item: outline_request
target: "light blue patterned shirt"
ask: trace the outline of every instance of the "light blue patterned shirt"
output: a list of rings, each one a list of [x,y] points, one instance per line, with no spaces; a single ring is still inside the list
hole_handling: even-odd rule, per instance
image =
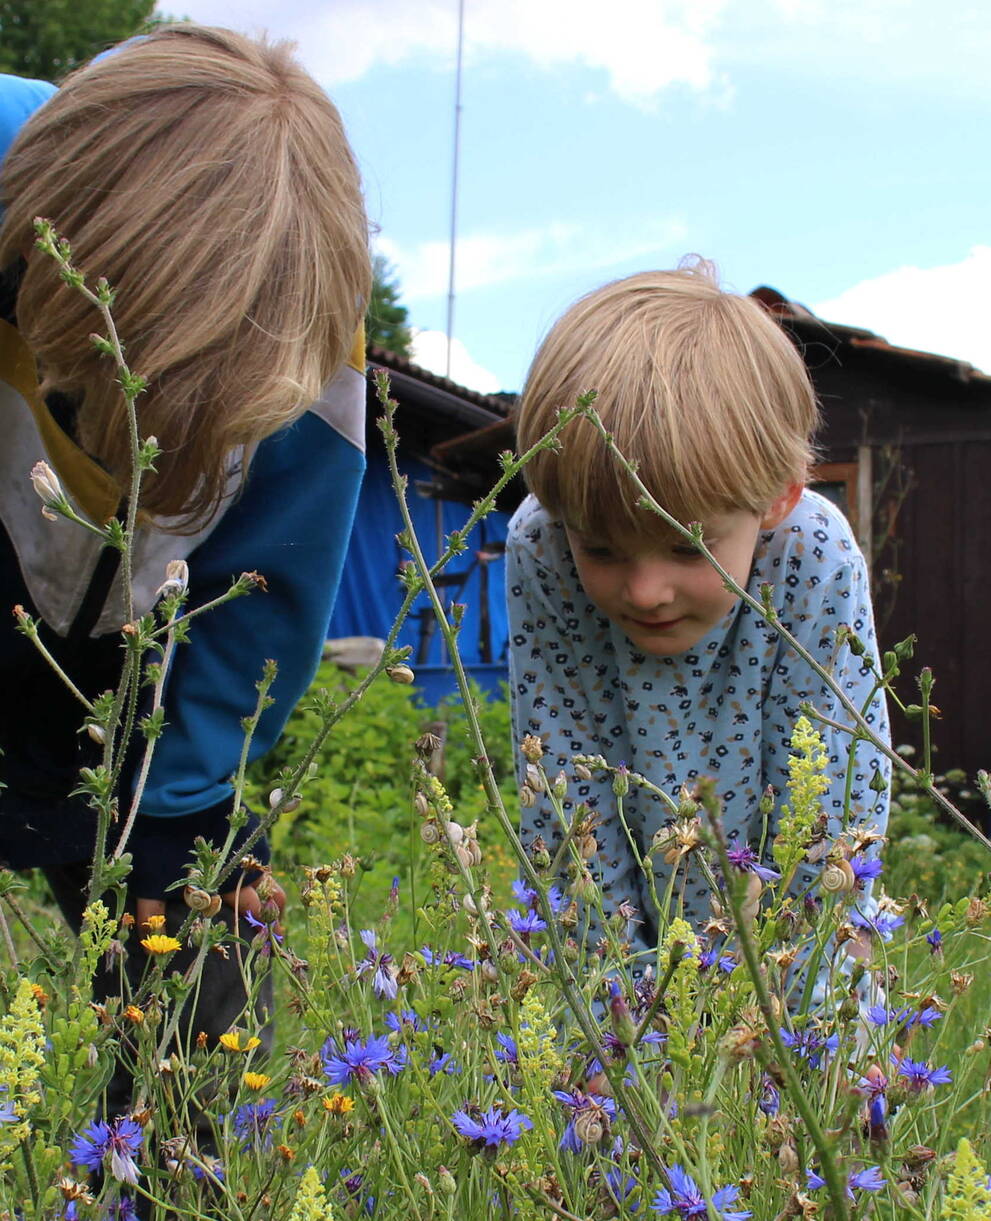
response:
[[[656,913],[616,809],[611,776],[596,771],[590,780],[574,780],[573,755],[603,755],[610,765],[624,764],[673,797],[702,777],[713,777],[723,807],[725,832],[731,846],[758,848],[764,826],[759,804],[767,785],[776,792],[766,840],[768,849],[786,793],[791,736],[803,702],[842,725],[851,720],[828,687],[763,618],[740,600],[722,622],[688,652],[670,657],[646,656],[590,602],[580,583],[563,527],[530,495],[513,516],[507,547],[507,583],[510,625],[510,676],[515,742],[528,733],[540,736],[547,751],[542,762],[551,775],[563,767],[571,780],[566,810],[583,801],[599,813],[598,854],[592,865],[602,888],[607,911],[625,900],[638,909],[638,949],[656,945]],[[845,624],[863,641],[868,655],[878,656],[865,560],[843,515],[821,495],[806,489],[792,513],[777,528],[760,533],[747,591],[760,602],[761,585],[773,585],[772,601],[782,624],[834,678],[882,741],[888,742],[887,708],[868,667],[845,644],[837,646],[835,630]],[[851,825],[887,825],[887,795],[869,787],[876,768],[888,780],[889,764],[876,748],[861,740],[852,759]],[[817,723],[827,752],[829,789],[822,799],[832,837],[841,831],[851,735]],[[632,786],[624,801],[624,813],[641,856],[671,817],[662,800]],[[699,927],[710,916],[709,887],[691,865],[681,895],[685,917]],[[551,846],[561,835],[546,798],[521,812],[524,844],[541,835]],[[669,868],[657,853],[653,862],[658,893],[667,885]],[[794,882],[799,889],[814,882],[816,868],[806,864]]]

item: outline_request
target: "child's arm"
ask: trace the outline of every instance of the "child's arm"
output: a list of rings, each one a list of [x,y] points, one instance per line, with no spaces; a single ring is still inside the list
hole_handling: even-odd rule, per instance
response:
[[[545,749],[541,764],[552,782],[562,768],[569,781],[563,809],[569,822],[582,802],[589,806],[600,819],[594,830],[597,850],[588,867],[601,888],[606,915],[625,901],[636,908],[639,922],[647,910],[644,880],[625,830],[617,815],[611,778],[600,770],[587,779],[576,779],[572,759],[576,755],[602,755],[614,766],[622,762],[623,744],[598,736],[596,714],[617,695],[601,678],[592,659],[604,649],[602,643],[585,636],[572,606],[572,564],[562,543],[562,533],[531,496],[520,508],[509,528],[506,575],[510,634],[510,680],[514,741],[521,787],[525,781],[526,763],[519,752],[522,739],[527,733],[540,738]],[[553,858],[564,832],[547,794],[537,794],[535,804],[521,806],[521,838],[528,848],[536,837],[544,839]],[[636,793],[627,798],[628,820],[636,827]],[[644,939],[634,937],[633,952],[647,949]],[[609,636],[602,620],[602,638]]]

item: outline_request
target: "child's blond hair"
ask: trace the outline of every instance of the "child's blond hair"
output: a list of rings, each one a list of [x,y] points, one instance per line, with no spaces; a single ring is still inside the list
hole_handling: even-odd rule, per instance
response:
[[[561,406],[572,406],[580,393],[597,390],[595,406],[622,454],[636,463],[638,474],[662,506],[683,523],[742,508],[761,515],[791,484],[804,482],[812,457],[811,438],[817,422],[816,399],[803,362],[789,339],[756,301],[721,290],[710,263],[698,259],[673,271],[644,272],[608,284],[581,298],[558,320],[539,349],[529,371],[517,421],[518,447],[523,453],[551,428]],[[526,468],[527,483],[544,506],[574,529],[612,536],[650,531],[657,520],[637,508],[634,487],[586,420],[576,420],[561,433],[561,452],[541,451]]]
[[[61,281],[54,261],[32,251],[34,217],[46,216],[71,243],[74,261],[89,277],[106,276],[117,291],[114,314],[131,368],[149,380],[138,404],[141,436],[155,435],[163,452],[145,485],[144,508],[157,516],[181,516],[188,524],[210,515],[224,490],[232,449],[252,446],[301,414],[349,355],[370,289],[368,234],[358,171],[335,106],[294,58],[289,44],[256,41],[225,30],[183,24],[159,28],[75,72],[25,126],[3,166],[0,195],[7,210],[0,236],[0,268],[28,256],[16,303],[18,325],[38,361],[44,391],[57,390],[80,399],[76,430],[82,446],[122,481],[130,470],[130,446],[122,401],[108,359],[97,355],[88,337],[100,324],[90,304]]]

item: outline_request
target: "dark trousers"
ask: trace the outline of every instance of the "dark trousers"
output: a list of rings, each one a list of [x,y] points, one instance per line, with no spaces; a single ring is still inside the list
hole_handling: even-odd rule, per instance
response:
[[[236,955],[232,951],[228,957],[211,950],[204,959],[197,989],[186,1002],[175,1037],[179,1048],[189,1047],[201,1031],[206,1034],[208,1047],[215,1047],[218,1036],[237,1026],[260,1038],[266,1051],[272,1047],[272,988],[270,975],[263,980],[253,1014],[246,1011],[248,1000]],[[81,927],[90,867],[87,862],[45,867],[43,871],[55,900],[70,927],[78,934]],[[133,930],[122,969],[131,994],[135,994],[148,967],[147,956],[139,943],[148,930]],[[133,1081],[125,1067],[119,1063],[107,1091],[107,1115],[126,1113],[132,1108]],[[117,996],[126,1004],[119,966],[99,969],[93,983],[94,999],[102,1003]],[[166,924],[161,932],[175,936],[190,913],[180,897],[166,900]],[[168,971],[184,974],[196,957],[196,949],[185,946],[171,958]],[[233,913],[225,904],[215,918],[233,927]],[[135,914],[134,898],[129,896],[127,910]],[[240,931],[242,938],[249,931],[241,920]]]

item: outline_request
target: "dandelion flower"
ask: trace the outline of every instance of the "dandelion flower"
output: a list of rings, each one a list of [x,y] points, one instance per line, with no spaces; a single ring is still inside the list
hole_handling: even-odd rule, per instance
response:
[[[265,1074],[252,1072],[244,1072],[243,1080],[248,1089],[255,1091],[260,1091],[266,1088],[271,1082],[271,1077]]]
[[[342,1116],[347,1114],[353,1111],[355,1104],[353,1099],[338,1091],[336,1091],[328,1097],[322,1099],[322,1104],[325,1110],[330,1114]]]
[[[158,914],[150,916],[143,923],[143,927],[148,928],[151,933],[158,933],[166,926],[166,919],[165,915]]]
[[[141,940],[141,944],[151,955],[163,955],[175,952],[181,949],[181,942],[174,937],[160,934],[153,934]]]
[[[261,1040],[254,1036],[246,1037],[242,1045],[240,1032],[230,1031],[219,1036],[219,1042],[226,1049],[233,1052],[246,1053],[261,1045]]]

